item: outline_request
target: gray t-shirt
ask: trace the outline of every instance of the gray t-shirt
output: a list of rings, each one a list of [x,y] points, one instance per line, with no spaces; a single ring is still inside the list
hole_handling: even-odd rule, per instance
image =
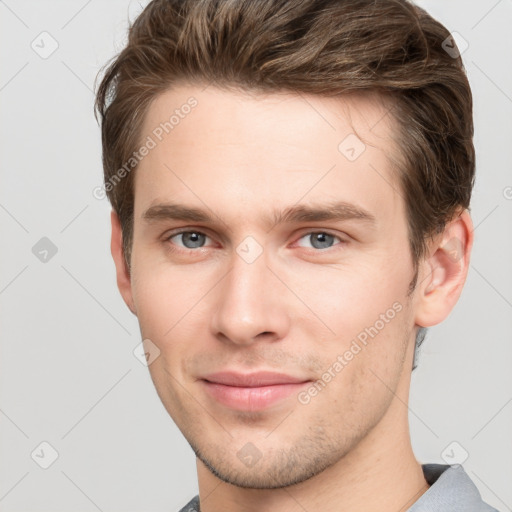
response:
[[[454,465],[426,464],[422,466],[425,478],[431,487],[427,490],[413,506],[409,508],[408,512],[499,512],[481,500],[480,493],[461,465]],[[197,496],[179,511],[181,512],[200,512],[199,497]]]

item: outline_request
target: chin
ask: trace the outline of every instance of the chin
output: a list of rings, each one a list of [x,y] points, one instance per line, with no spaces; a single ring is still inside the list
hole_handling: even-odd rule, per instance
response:
[[[228,459],[226,447],[210,446],[206,453],[191,444],[192,449],[198,458],[213,475],[224,482],[241,488],[262,489],[274,489],[287,487],[301,483],[315,476],[337,462],[342,456],[336,456],[332,447],[311,445],[307,444],[307,453],[296,447],[286,450],[274,451],[272,455],[266,454],[261,454],[260,458],[254,463],[245,464],[236,454],[232,453]]]

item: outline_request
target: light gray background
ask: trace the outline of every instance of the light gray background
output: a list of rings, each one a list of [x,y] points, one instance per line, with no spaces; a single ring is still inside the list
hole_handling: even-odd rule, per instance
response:
[[[158,400],[147,370],[131,353],[140,341],[138,324],[119,297],[109,250],[109,204],[94,198],[91,191],[101,183],[100,132],[93,116],[93,82],[98,69],[125,43],[127,20],[142,10],[139,2],[124,0],[8,1],[0,1],[0,53],[1,154],[0,219],[2,230],[0,261],[1,411],[0,510],[4,512],[37,511],[176,511],[197,493],[194,455]],[[443,454],[457,462],[469,454],[463,465],[487,501],[501,511],[512,510],[512,169],[512,31],[512,1],[418,0],[421,5],[470,44],[463,55],[474,94],[477,156],[477,180],[472,209],[476,240],[467,285],[459,303],[444,325],[431,329],[421,354],[419,369],[414,371],[410,407],[411,434],[418,461],[443,463]],[[42,237],[48,237],[59,251],[44,264],[31,251]],[[41,52],[51,49],[52,40],[40,32],[47,31],[60,46],[45,60],[31,48],[33,40]],[[47,469],[42,469],[31,456],[41,463],[52,454],[43,441],[58,451],[58,459]]]

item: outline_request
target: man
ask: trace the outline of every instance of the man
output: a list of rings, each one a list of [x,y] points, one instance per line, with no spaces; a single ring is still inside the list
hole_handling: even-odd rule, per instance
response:
[[[97,108],[101,117],[105,189],[112,204],[112,250],[120,293],[139,321],[152,378],[161,401],[196,453],[200,494],[181,510],[189,512],[282,511],[491,511],[461,466],[421,465],[412,453],[406,409],[412,370],[425,328],[440,323],[455,306],[466,278],[474,233],[468,210],[474,177],[472,97],[460,58],[447,30],[421,9],[404,0],[223,0],[154,0],[131,26],[128,44],[107,69],[98,91]]]

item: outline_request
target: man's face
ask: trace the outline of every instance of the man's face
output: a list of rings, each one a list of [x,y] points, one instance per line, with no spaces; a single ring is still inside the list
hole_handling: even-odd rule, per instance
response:
[[[394,392],[409,380],[414,334],[414,305],[407,293],[414,272],[410,254],[404,202],[385,153],[398,152],[390,137],[392,128],[386,105],[363,97],[334,99],[288,94],[253,97],[217,89],[180,86],[159,96],[152,104],[145,119],[141,141],[150,136],[157,144],[140,163],[135,178],[134,236],[131,263],[131,299],[144,337],[161,351],[149,368],[160,399],[201,460],[222,479],[243,487],[277,487],[305,480],[347,456],[389,413]],[[192,96],[198,101],[167,133],[156,129]]]

